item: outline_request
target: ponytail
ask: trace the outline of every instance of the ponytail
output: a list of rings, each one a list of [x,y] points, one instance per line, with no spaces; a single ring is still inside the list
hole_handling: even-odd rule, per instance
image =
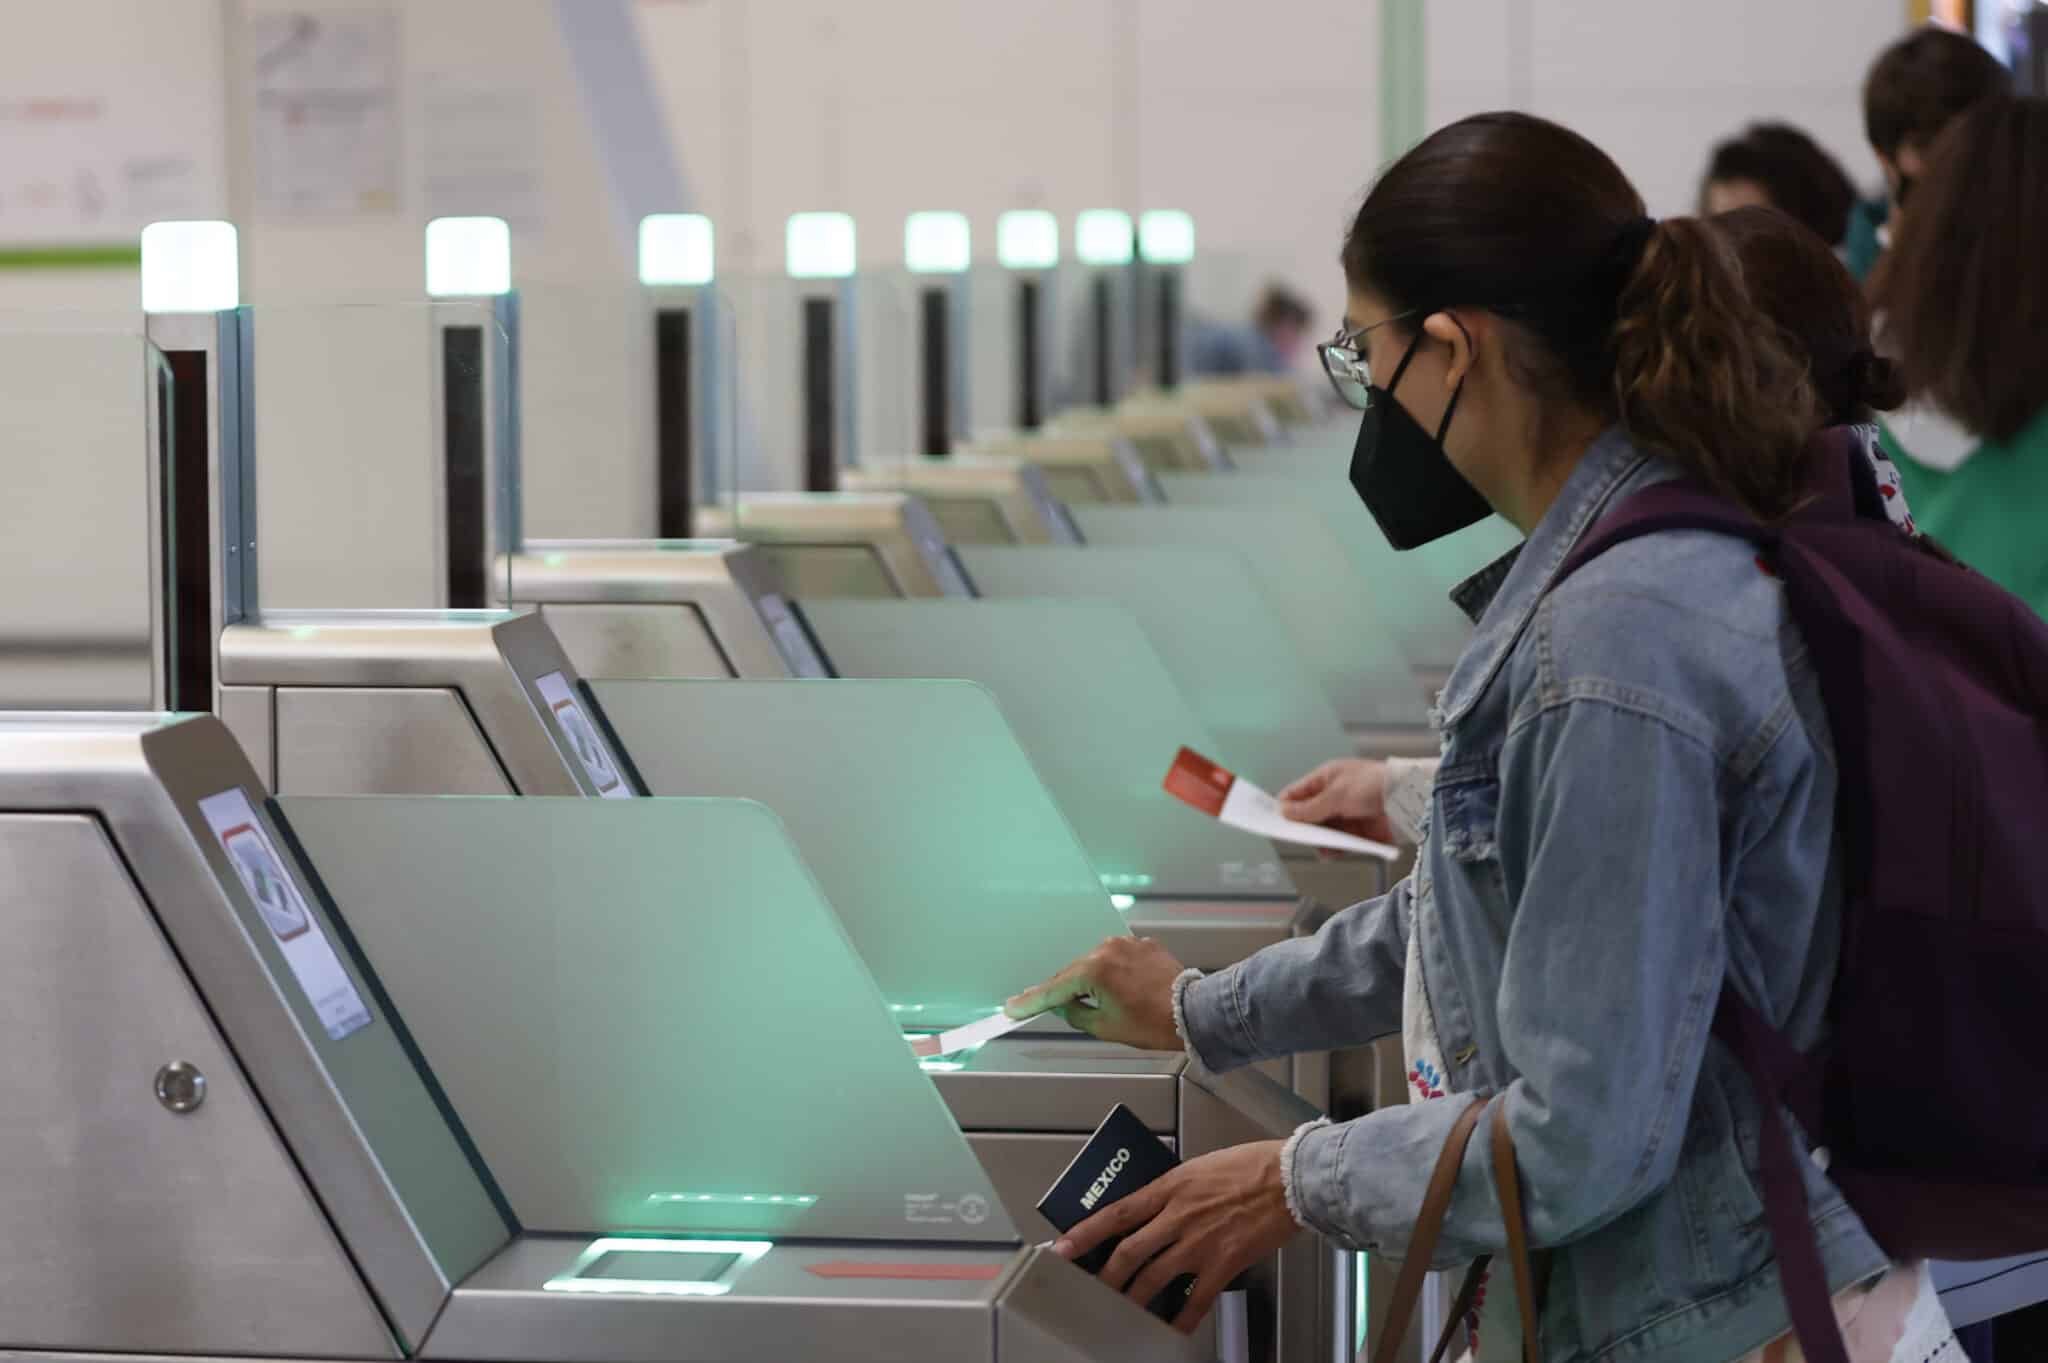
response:
[[[1611,341],[1613,400],[1620,421],[1638,442],[1669,457],[1684,471],[1768,522],[1781,519],[1795,508],[1807,485],[1805,445],[1824,420],[1807,377],[1807,362],[1750,300],[1730,248],[1698,219],[1673,219],[1657,224],[1619,295]]]

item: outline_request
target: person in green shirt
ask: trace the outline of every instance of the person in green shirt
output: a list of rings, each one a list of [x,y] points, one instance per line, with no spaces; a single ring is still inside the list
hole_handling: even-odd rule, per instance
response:
[[[1873,282],[1873,302],[1882,317],[1883,335],[1923,416],[1889,422],[1886,439],[1920,529],[2048,618],[2048,99],[2001,95],[1983,101],[1956,120],[1935,144],[1906,213]],[[1954,424],[1964,438],[1943,440],[1929,436],[1929,411]]]
[[[1968,37],[1931,24],[1920,27],[1882,52],[1870,69],[1862,92],[1866,135],[1886,176],[1886,193],[1857,203],[1850,213],[1842,246],[1845,263],[1859,280],[1868,278],[1890,234],[1897,231],[1900,212],[1925,168],[1928,149],[1958,115],[1984,97],[2009,91],[2012,76],[1989,52]]]

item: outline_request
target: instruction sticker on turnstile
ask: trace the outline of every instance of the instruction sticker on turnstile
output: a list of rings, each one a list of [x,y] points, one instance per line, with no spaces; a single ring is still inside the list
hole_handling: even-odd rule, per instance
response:
[[[329,1036],[337,1042],[369,1024],[373,1018],[317,919],[312,915],[241,788],[233,788],[199,801],[200,809]]]
[[[574,757],[582,767],[598,795],[607,798],[631,798],[633,794],[605,740],[562,673],[554,672],[538,678],[536,683]]]

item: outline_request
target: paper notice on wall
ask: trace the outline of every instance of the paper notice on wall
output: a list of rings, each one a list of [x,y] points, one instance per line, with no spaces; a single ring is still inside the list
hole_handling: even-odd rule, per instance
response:
[[[400,206],[401,159],[399,26],[395,7],[327,11],[297,10],[257,14],[248,21],[245,46],[250,64],[250,142],[253,187],[258,214],[272,218],[335,219],[393,214]]]
[[[1337,850],[1392,861],[1399,856],[1396,847],[1315,825],[1292,820],[1281,814],[1276,797],[1190,749],[1181,748],[1163,783],[1165,791],[1198,810],[1234,827],[1273,840]]]
[[[0,97],[0,243],[10,247],[67,246],[83,243],[132,244],[143,225],[159,219],[210,216],[220,212],[218,190],[194,155],[177,147],[176,137],[193,135],[187,127],[165,132],[131,94],[74,92]]]

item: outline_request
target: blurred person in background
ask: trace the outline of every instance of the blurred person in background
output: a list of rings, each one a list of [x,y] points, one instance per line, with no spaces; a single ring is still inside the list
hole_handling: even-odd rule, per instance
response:
[[[1707,217],[1746,207],[1772,207],[1791,217],[1831,247],[1843,243],[1857,196],[1853,182],[1837,161],[1805,132],[1784,123],[1759,123],[1714,147],[1701,187],[1698,212]]]
[[[1863,95],[1865,134],[1885,173],[1887,193],[1857,204],[1852,212],[1845,244],[1845,260],[1858,279],[1868,278],[1925,168],[1929,149],[1953,119],[1982,99],[2011,90],[2011,73],[1970,37],[1928,24],[1884,50],[1866,77]]]
[[[1189,349],[1189,372],[1195,376],[1220,376],[1254,374],[1284,374],[1293,371],[1302,358],[1313,321],[1312,311],[1302,298],[1277,282],[1262,290],[1249,324],[1231,324],[1195,319]]]
[[[2048,100],[2004,95],[1985,99],[1955,121],[1917,165],[1911,202],[1872,283],[1886,348],[1898,358],[1911,396],[1968,435],[1959,448],[1915,438],[1922,427],[1911,420],[1887,423],[1886,440],[1921,527],[1961,559],[2048,615]]]

